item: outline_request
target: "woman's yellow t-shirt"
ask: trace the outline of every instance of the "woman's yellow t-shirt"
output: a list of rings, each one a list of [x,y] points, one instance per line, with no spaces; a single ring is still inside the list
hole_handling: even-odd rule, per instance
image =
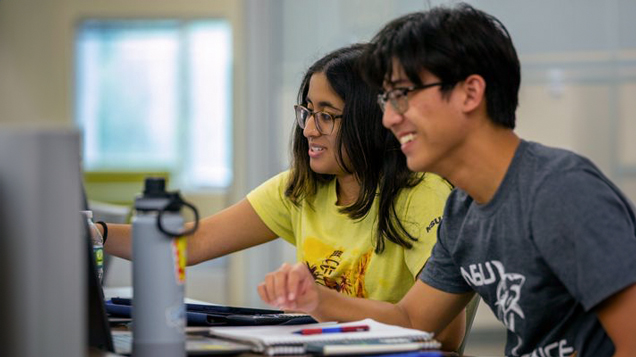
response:
[[[353,220],[338,211],[336,189],[336,180],[320,185],[311,205],[302,199],[299,206],[294,205],[284,194],[288,182],[289,170],[270,179],[248,194],[247,199],[265,224],[275,233],[297,247],[297,260],[305,263],[314,276],[317,283],[351,296],[391,302],[398,302],[411,287],[430,254],[437,237],[436,232],[442,216],[446,199],[451,189],[449,183],[436,175],[427,173],[418,185],[410,189],[401,190],[395,206],[402,223],[413,236],[419,238],[409,250],[385,239],[385,250],[377,255],[374,250],[379,199],[375,200],[369,213],[361,220]]]

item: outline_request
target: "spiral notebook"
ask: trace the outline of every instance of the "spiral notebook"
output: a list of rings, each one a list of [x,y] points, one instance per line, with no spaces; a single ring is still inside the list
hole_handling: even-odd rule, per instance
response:
[[[434,349],[440,347],[440,343],[433,339],[433,334],[418,330],[385,324],[369,319],[339,324],[333,323],[326,323],[288,326],[282,325],[262,327],[243,326],[231,327],[213,327],[209,329],[212,336],[225,338],[251,344],[253,352],[263,353],[267,355],[278,355],[301,354],[306,353],[308,344],[323,344],[327,342],[341,343],[345,342],[353,344],[368,345],[375,342],[407,343],[422,342],[421,349]],[[364,331],[337,333],[330,333],[303,335],[297,332],[306,329],[344,327],[361,325],[368,326],[368,330]]]

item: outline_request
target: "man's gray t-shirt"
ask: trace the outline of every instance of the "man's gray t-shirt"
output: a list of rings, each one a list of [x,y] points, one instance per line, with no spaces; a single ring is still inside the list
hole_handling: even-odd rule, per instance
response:
[[[508,329],[506,355],[521,356],[569,356],[576,351],[578,356],[610,356],[615,348],[597,318],[594,308],[611,295],[636,282],[636,220],[632,204],[590,161],[569,151],[551,148],[522,140],[501,185],[490,202],[483,205],[478,204],[462,190],[455,189],[447,201],[443,220],[438,232],[439,238],[430,258],[420,276],[421,280],[438,289],[452,293],[476,291]]]

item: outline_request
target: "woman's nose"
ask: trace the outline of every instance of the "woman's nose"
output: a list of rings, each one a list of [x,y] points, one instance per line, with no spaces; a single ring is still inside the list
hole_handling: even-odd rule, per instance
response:
[[[320,133],[316,125],[315,116],[311,115],[306,119],[305,123],[305,127],[303,130],[303,135],[306,137],[311,137],[320,135]]]

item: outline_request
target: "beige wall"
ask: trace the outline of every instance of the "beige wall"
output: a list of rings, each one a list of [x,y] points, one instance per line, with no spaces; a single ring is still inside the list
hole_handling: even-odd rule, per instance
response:
[[[621,84],[619,88],[619,100],[618,114],[620,119],[618,128],[619,136],[619,162],[626,166],[636,168],[636,80],[629,83]]]
[[[70,123],[70,91],[71,87],[70,78],[71,59],[70,42],[70,25],[65,21],[68,11],[68,1],[43,1],[28,0],[24,1],[0,1],[0,122],[55,122]]]
[[[517,131],[522,137],[549,145],[570,149],[589,158],[635,202],[636,199],[636,108],[636,51],[624,50],[615,52],[569,53],[535,55],[530,58],[521,57],[524,76],[521,89]]]

